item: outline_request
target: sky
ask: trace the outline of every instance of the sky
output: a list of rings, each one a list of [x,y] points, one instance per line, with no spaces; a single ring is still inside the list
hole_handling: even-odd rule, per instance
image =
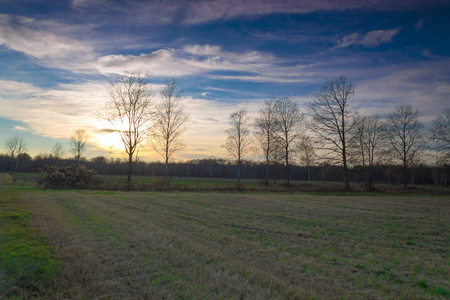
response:
[[[50,153],[55,143],[60,142],[69,151],[70,137],[77,128],[85,129],[89,135],[88,157],[101,155],[112,157],[124,156],[123,148],[114,137],[101,132],[102,125],[94,113],[108,100],[107,87],[126,72],[146,72],[157,102],[164,81],[175,79],[183,91],[185,110],[191,117],[183,137],[186,147],[176,154],[175,160],[186,160],[211,156],[226,157],[224,145],[230,113],[247,106],[251,122],[267,99],[288,96],[304,111],[322,84],[343,74],[355,85],[355,95],[351,100],[352,108],[362,114],[386,116],[398,105],[411,104],[419,109],[422,121],[428,123],[450,105],[450,2],[446,0],[317,0],[313,1],[287,0],[130,1],[84,0],[0,0],[0,153],[5,152],[4,143],[10,136],[21,135],[26,140],[29,154]],[[143,155],[147,161],[162,159],[148,146]]]

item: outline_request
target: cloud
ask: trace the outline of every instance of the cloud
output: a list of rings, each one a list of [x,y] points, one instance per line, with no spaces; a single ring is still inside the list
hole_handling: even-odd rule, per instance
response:
[[[238,75],[234,76],[228,75],[211,75],[208,77],[212,79],[231,80],[245,81],[252,82],[264,82],[285,83],[297,83],[311,81],[308,79],[303,78],[283,77],[278,77],[278,78],[267,76],[250,76]]]
[[[292,82],[283,74],[292,73],[290,68],[278,66],[282,61],[271,54],[257,51],[248,51],[240,53],[225,51],[218,45],[186,45],[180,49],[165,48],[138,55],[111,54],[97,57],[93,47],[88,44],[56,34],[52,33],[47,30],[32,28],[43,23],[37,24],[33,19],[6,15],[0,15],[0,43],[13,50],[24,54],[34,59],[43,66],[64,69],[74,72],[92,74],[98,73],[107,75],[114,74],[123,74],[127,71],[134,70],[145,72],[154,77],[180,77],[218,71],[245,72],[245,76],[238,77],[234,79],[262,82],[266,82],[273,78],[277,82]],[[63,26],[56,25],[58,31],[64,32],[68,30]],[[45,26],[56,23],[48,21]]]
[[[422,31],[420,30],[424,29],[424,27],[426,19],[421,19],[419,20],[415,23],[414,28],[418,31]]]
[[[32,131],[28,128],[27,128],[20,126],[15,126],[14,125],[13,130],[24,132],[30,132]]]
[[[397,35],[402,28],[392,28],[394,29],[380,30],[376,30],[368,32],[365,34],[354,33],[343,37],[342,39],[338,40],[337,45],[333,48],[339,48],[348,47],[352,45],[360,45],[365,47],[372,48],[376,47],[384,43],[388,43],[392,41],[393,37]]]
[[[223,75],[217,74],[208,76],[212,78],[227,80],[235,80],[259,82],[304,82],[308,74],[301,69],[308,66],[301,65],[283,60],[275,57],[271,54],[257,51],[250,51],[239,53],[224,51],[221,47],[213,45],[187,45],[180,49],[160,49],[147,54],[133,55],[109,55],[100,57],[91,65],[103,74],[122,74],[130,70],[138,70],[154,77],[178,77],[222,71],[239,73],[239,75]]]
[[[145,72],[154,77],[179,77],[214,72],[233,72],[241,74],[227,74],[221,79],[261,82],[298,82],[299,70],[295,63],[286,61],[275,57],[270,53],[257,51],[234,52],[226,51],[217,45],[202,44],[186,45],[179,49],[165,48],[138,55],[113,54],[98,56],[91,45],[53,33],[48,30],[49,25],[54,23],[57,32],[67,32],[68,28],[53,21],[39,22],[29,18],[5,15],[0,15],[0,43],[13,50],[24,54],[36,60],[39,64],[49,67],[63,69],[78,73],[93,74],[98,73],[106,75],[117,74],[123,74],[127,71],[134,70]],[[39,30],[39,26],[46,28]]]
[[[28,56],[42,60],[59,60],[77,60],[88,57],[92,57],[93,48],[87,44],[82,42],[36,29],[30,28],[33,19],[0,14],[0,43],[13,50],[23,53]]]
[[[7,119],[23,122],[28,127],[31,132],[47,137],[56,138],[68,138],[73,131],[78,128],[84,128],[91,129],[95,121],[95,117],[93,113],[101,102],[105,99],[106,91],[104,84],[93,82],[88,82],[81,84],[62,84],[53,89],[42,89],[27,83],[4,80],[0,80],[0,105],[2,109],[0,112],[0,116]]]
[[[385,0],[338,0],[334,1],[324,0],[309,1],[289,0],[280,1],[272,0],[214,0],[206,1],[202,0],[156,1],[127,1],[123,3],[110,1],[105,5],[103,0],[96,0],[92,2],[84,0],[72,0],[73,6],[78,9],[84,8],[87,12],[92,11],[94,7],[103,11],[108,11],[111,18],[123,17],[127,23],[134,22],[142,24],[173,24],[194,25],[212,22],[219,20],[229,20],[244,16],[255,16],[273,14],[304,14],[317,12],[342,11],[362,9],[372,11],[393,11],[418,10],[426,6],[439,6],[446,5],[445,0],[428,1],[424,0],[399,0],[395,1]]]
[[[222,50],[220,46],[206,45],[202,45],[196,44],[198,45],[188,45],[184,47],[183,46],[183,51],[187,53],[192,55],[207,56],[216,56],[221,54]]]
[[[411,104],[416,107],[419,107],[422,115],[422,120],[429,121],[438,113],[443,109],[449,107],[448,100],[450,97],[450,88],[446,79],[449,77],[450,59],[446,59],[438,62],[421,62],[411,65],[399,65],[388,68],[384,68],[378,75],[356,83],[356,90],[355,101],[358,107],[363,113],[385,115],[391,113],[396,105],[405,104]]]
[[[364,35],[361,40],[357,43],[364,46],[369,47],[376,47],[383,43],[389,43],[395,35],[397,35],[400,30],[400,28],[393,28],[395,29],[383,30],[379,30],[371,31]]]

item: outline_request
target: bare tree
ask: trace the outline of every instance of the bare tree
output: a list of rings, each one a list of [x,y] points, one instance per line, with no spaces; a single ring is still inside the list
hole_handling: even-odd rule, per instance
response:
[[[19,157],[26,152],[27,149],[25,141],[23,137],[16,135],[6,140],[5,147],[10,157],[11,167],[11,174],[15,174],[18,168],[19,161]]]
[[[109,99],[97,114],[99,118],[108,122],[113,127],[104,129],[105,132],[114,133],[119,133],[128,157],[128,183],[130,183],[132,170],[139,159],[139,154],[142,149],[152,127],[153,113],[151,100],[153,95],[151,87],[146,81],[146,76],[138,73],[127,73],[121,77],[118,81],[112,84],[108,92]]]
[[[77,129],[71,137],[71,153],[73,154],[78,166],[80,163],[80,161],[87,148],[87,141],[89,137],[84,129]]]
[[[304,130],[303,123],[304,118],[297,105],[287,97],[282,97],[275,101],[274,106],[274,118],[273,135],[275,140],[283,150],[283,154],[286,170],[287,185],[290,186],[290,163],[292,159],[291,155],[295,150],[296,143],[300,137]]]
[[[56,161],[58,161],[62,159],[65,154],[65,151],[62,144],[59,142],[52,147],[52,153]]]
[[[171,81],[166,81],[165,87],[161,92],[161,101],[156,107],[154,128],[152,134],[152,143],[153,149],[163,157],[165,162],[165,170],[164,175],[166,180],[167,178],[169,161],[175,152],[184,148],[184,145],[181,139],[181,135],[186,131],[186,122],[190,119],[182,103],[182,91],[177,88],[177,82],[174,80]]]
[[[418,155],[424,144],[423,134],[424,126],[418,119],[418,109],[413,109],[412,105],[401,105],[396,107],[394,112],[387,118],[387,138],[389,143],[390,153],[403,169],[404,182],[404,186],[407,187],[407,180],[408,172],[418,158]]]
[[[353,131],[355,124],[355,114],[350,109],[349,99],[354,95],[355,89],[354,85],[348,81],[346,76],[341,76],[334,79],[327,81],[321,88],[312,101],[308,104],[309,112],[312,118],[312,123],[311,130],[321,144],[320,148],[327,157],[335,162],[341,161],[344,173],[344,182],[345,188],[350,189],[348,159],[348,145],[352,137],[350,133]]]
[[[274,158],[275,150],[275,141],[273,137],[274,123],[275,119],[274,106],[274,99],[265,102],[264,107],[260,111],[259,117],[255,121],[255,137],[258,142],[260,151],[265,161],[266,165],[265,180],[265,184],[268,185],[269,183],[269,171],[270,165]]]
[[[447,108],[442,114],[437,116],[433,121],[430,129],[431,137],[433,143],[434,149],[438,151],[439,155],[439,160],[444,164],[448,164],[450,160],[450,108]]]
[[[364,116],[357,119],[356,134],[357,136],[354,141],[359,151],[365,178],[367,184],[371,187],[373,186],[374,170],[375,164],[382,159],[381,155],[385,152],[386,132],[386,126],[380,119],[378,116],[368,117]]]
[[[240,169],[243,157],[251,150],[251,141],[250,130],[248,124],[247,108],[243,108],[235,112],[230,115],[230,127],[226,131],[228,135],[225,145],[221,146],[226,149],[230,156],[236,160],[238,173],[238,183],[240,183],[241,174]]]
[[[316,155],[312,139],[311,137],[307,135],[303,135],[300,140],[298,146],[300,154],[301,160],[305,163],[307,167],[308,182],[310,185],[311,181],[310,170],[310,166],[314,163]]]
[[[364,144],[364,136],[366,129],[366,116],[361,116],[357,114],[355,116],[355,125],[353,133],[355,137],[352,141],[348,146],[348,162],[350,165],[353,164],[356,171],[361,170],[364,180],[365,186],[367,186],[368,182],[366,164],[367,159]]]

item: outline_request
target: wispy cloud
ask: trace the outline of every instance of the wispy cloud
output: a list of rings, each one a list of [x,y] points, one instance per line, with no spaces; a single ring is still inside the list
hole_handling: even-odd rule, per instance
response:
[[[14,130],[22,132],[33,132],[30,129],[22,126],[17,126],[19,125],[15,126],[14,125],[13,130]]]
[[[422,62],[412,65],[399,65],[384,69],[375,77],[366,79],[356,84],[356,92],[355,99],[361,112],[368,114],[378,114],[385,115],[391,113],[396,105],[405,104],[411,104],[420,108],[422,115],[424,121],[429,121],[434,118],[437,112],[449,107],[448,99],[450,99],[450,88],[446,80],[449,77],[450,59],[444,59],[438,62]]]
[[[422,31],[420,30],[424,29],[425,24],[426,20],[427,19],[421,19],[419,20],[415,23],[414,28],[418,31]]]
[[[288,66],[279,64],[286,62],[270,54],[257,51],[234,52],[224,51],[219,45],[185,45],[181,49],[165,48],[137,55],[116,54],[97,56],[94,47],[87,43],[72,39],[41,29],[36,28],[32,19],[6,15],[0,15],[0,43],[13,50],[24,54],[34,59],[39,63],[46,66],[69,70],[73,72],[109,74],[122,74],[127,71],[134,70],[140,70],[154,77],[180,77],[218,71],[244,72],[246,75],[230,77],[224,76],[223,79],[232,79],[245,81],[266,82],[296,82],[298,74],[292,64]]]
[[[425,5],[439,5],[445,4],[445,0],[436,0],[430,4],[430,1],[420,0],[399,0],[395,1],[385,0],[338,0],[334,1],[324,0],[309,1],[289,0],[280,1],[272,0],[250,0],[246,1],[234,0],[189,1],[185,0],[175,1],[127,1],[123,3],[110,1],[106,5],[103,0],[88,1],[84,0],[72,0],[73,6],[78,9],[92,10],[95,7],[101,10],[108,10],[116,12],[121,12],[120,16],[126,18],[127,22],[133,22],[149,24],[175,24],[194,25],[211,22],[218,20],[228,20],[242,16],[266,15],[279,13],[296,14],[303,14],[321,11],[344,11],[349,10],[364,9],[372,11],[398,11],[419,9]],[[114,13],[114,17],[119,16]],[[133,16],[132,20],[128,16]]]
[[[37,29],[33,29],[31,25],[33,19],[15,16],[0,14],[0,43],[11,49],[25,54],[30,57],[49,62],[56,61],[74,61],[85,60],[93,57],[93,48],[86,43],[75,40]]]
[[[352,45],[359,45],[370,48],[376,47],[384,43],[388,43],[392,41],[393,37],[395,36],[400,32],[401,28],[396,28],[384,30],[378,30],[370,31],[364,34],[355,33],[345,36],[337,41],[337,45],[333,48],[339,48],[348,47]]]
[[[211,75],[208,77],[212,79],[231,80],[243,81],[254,82],[265,82],[286,83],[294,83],[307,82],[311,80],[305,78],[283,77],[258,76],[254,76],[238,75],[234,76],[228,75]]]
[[[187,53],[192,55],[205,56],[215,56],[223,54],[222,50],[220,46],[210,45],[201,45],[198,44],[194,45],[188,45],[184,47],[183,46],[183,51]]]
[[[100,57],[92,65],[96,67],[99,72],[105,74],[122,74],[128,70],[140,70],[147,73],[151,76],[160,77],[179,77],[204,73],[204,74],[215,71],[226,71],[246,74],[232,75],[209,75],[210,78],[259,82],[303,82],[307,80],[306,72],[300,70],[306,66],[283,60],[276,57],[269,53],[264,53],[256,51],[250,51],[239,53],[224,51],[220,46],[210,45],[187,45],[181,49],[160,49],[147,54],[135,55],[111,55]]]
[[[91,129],[96,120],[93,113],[98,105],[105,97],[105,86],[100,83],[89,82],[81,84],[62,84],[54,89],[42,89],[31,84],[27,83],[4,80],[0,80],[0,105],[2,108],[0,112],[0,116],[7,119],[23,122],[31,131],[43,136],[55,138],[67,138],[72,131],[80,127]]]

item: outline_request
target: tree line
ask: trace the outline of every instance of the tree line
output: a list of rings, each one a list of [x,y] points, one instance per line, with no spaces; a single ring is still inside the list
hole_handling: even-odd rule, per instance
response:
[[[221,179],[236,180],[236,165],[234,160],[213,157],[174,162],[170,163],[167,174],[169,178],[199,178],[212,181]],[[343,182],[342,167],[323,164],[310,166],[294,164],[290,167],[291,179],[295,182],[307,183],[308,179],[317,182]],[[58,159],[51,153],[42,153],[34,156],[24,153],[19,156],[18,173],[40,173],[47,166],[56,166],[61,167],[76,165],[76,159],[67,156]],[[82,157],[79,163],[89,169],[94,169],[98,174],[122,177],[127,181],[128,167],[128,160],[121,158],[113,158],[102,156],[97,156],[92,158]],[[414,184],[421,184],[443,186],[448,185],[446,176],[448,169],[424,164],[420,164],[415,167],[414,171],[415,175]],[[373,180],[377,182],[396,186],[403,185],[403,176],[401,168],[395,165],[376,165],[373,170],[374,175]],[[265,185],[265,175],[266,167],[264,162],[260,160],[243,160],[241,164],[241,180],[253,180]],[[157,177],[164,177],[166,173],[164,161],[153,161],[149,162],[141,160],[136,163],[132,173],[134,176]],[[280,165],[271,166],[269,184],[286,184],[285,165]],[[364,178],[359,166],[353,166],[350,171],[350,182],[358,184],[364,184]],[[10,157],[6,154],[0,154],[0,172],[10,172]]]
[[[375,167],[379,165],[394,165],[401,170],[405,188],[408,184],[411,175],[411,183],[414,184],[414,169],[422,164],[431,162],[438,166],[448,169],[450,158],[450,108],[446,110],[433,121],[428,131],[419,119],[419,110],[408,104],[396,106],[393,112],[384,120],[379,116],[365,116],[353,110],[350,103],[355,93],[355,86],[344,75],[325,82],[307,105],[306,111],[302,112],[297,105],[287,97],[283,97],[266,101],[254,123],[254,135],[250,134],[251,126],[245,107],[230,115],[230,127],[227,131],[228,137],[225,146],[231,156],[235,158],[238,171],[238,182],[240,174],[240,162],[251,149],[260,154],[266,165],[265,181],[267,185],[271,166],[282,163],[285,168],[286,183],[290,184],[290,165],[299,157],[302,164],[306,165],[308,173],[311,165],[324,165],[341,166],[345,188],[350,188],[350,171],[358,168],[361,173],[366,186],[373,187]],[[435,155],[431,161],[429,154]],[[251,142],[255,139],[256,143]]]
[[[393,112],[383,119],[379,116],[365,116],[352,109],[351,101],[355,94],[355,85],[344,76],[340,76],[323,84],[303,111],[289,97],[273,98],[266,101],[255,120],[249,120],[247,108],[241,108],[230,115],[226,141],[223,146],[232,160],[215,160],[209,167],[218,166],[222,169],[221,177],[228,177],[232,165],[236,170],[237,182],[241,181],[243,167],[247,178],[253,178],[254,170],[265,169],[258,176],[268,185],[271,178],[280,178],[281,173],[289,186],[292,176],[298,179],[299,165],[307,172],[307,181],[316,180],[321,170],[340,168],[345,188],[349,188],[352,175],[371,188],[376,180],[380,180],[379,169],[383,166],[385,170],[401,173],[404,186],[420,181],[417,170],[429,164],[444,170],[448,170],[450,158],[450,107],[436,117],[428,129],[419,119],[419,110],[408,104],[396,106]],[[174,153],[184,147],[182,139],[189,117],[182,102],[182,91],[178,89],[176,81],[166,81],[165,87],[160,93],[161,101],[154,103],[151,87],[146,81],[146,75],[131,73],[123,76],[111,86],[108,93],[110,99],[97,112],[98,118],[110,125],[104,132],[115,132],[120,135],[127,157],[127,182],[131,181],[132,174],[136,174],[135,168],[147,164],[139,160],[142,147],[149,145],[164,158],[164,164],[162,174],[166,180],[169,176],[169,164]],[[19,162],[26,155],[26,144],[22,137],[14,136],[6,141],[5,146],[10,165],[9,170],[14,173],[18,170]],[[76,164],[80,164],[89,137],[83,129],[78,129],[71,137],[71,153]],[[61,144],[57,143],[52,149],[51,159],[34,158],[38,161],[51,160],[58,163],[65,154]],[[175,166],[184,165],[186,177],[199,164],[192,161],[175,164]],[[258,154],[262,161],[249,163],[248,156]],[[106,165],[123,165],[122,161],[109,161]],[[433,182],[437,181],[434,168]],[[390,182],[390,173],[385,177]],[[104,159],[96,158],[98,162]],[[446,178],[446,173],[440,177]]]

